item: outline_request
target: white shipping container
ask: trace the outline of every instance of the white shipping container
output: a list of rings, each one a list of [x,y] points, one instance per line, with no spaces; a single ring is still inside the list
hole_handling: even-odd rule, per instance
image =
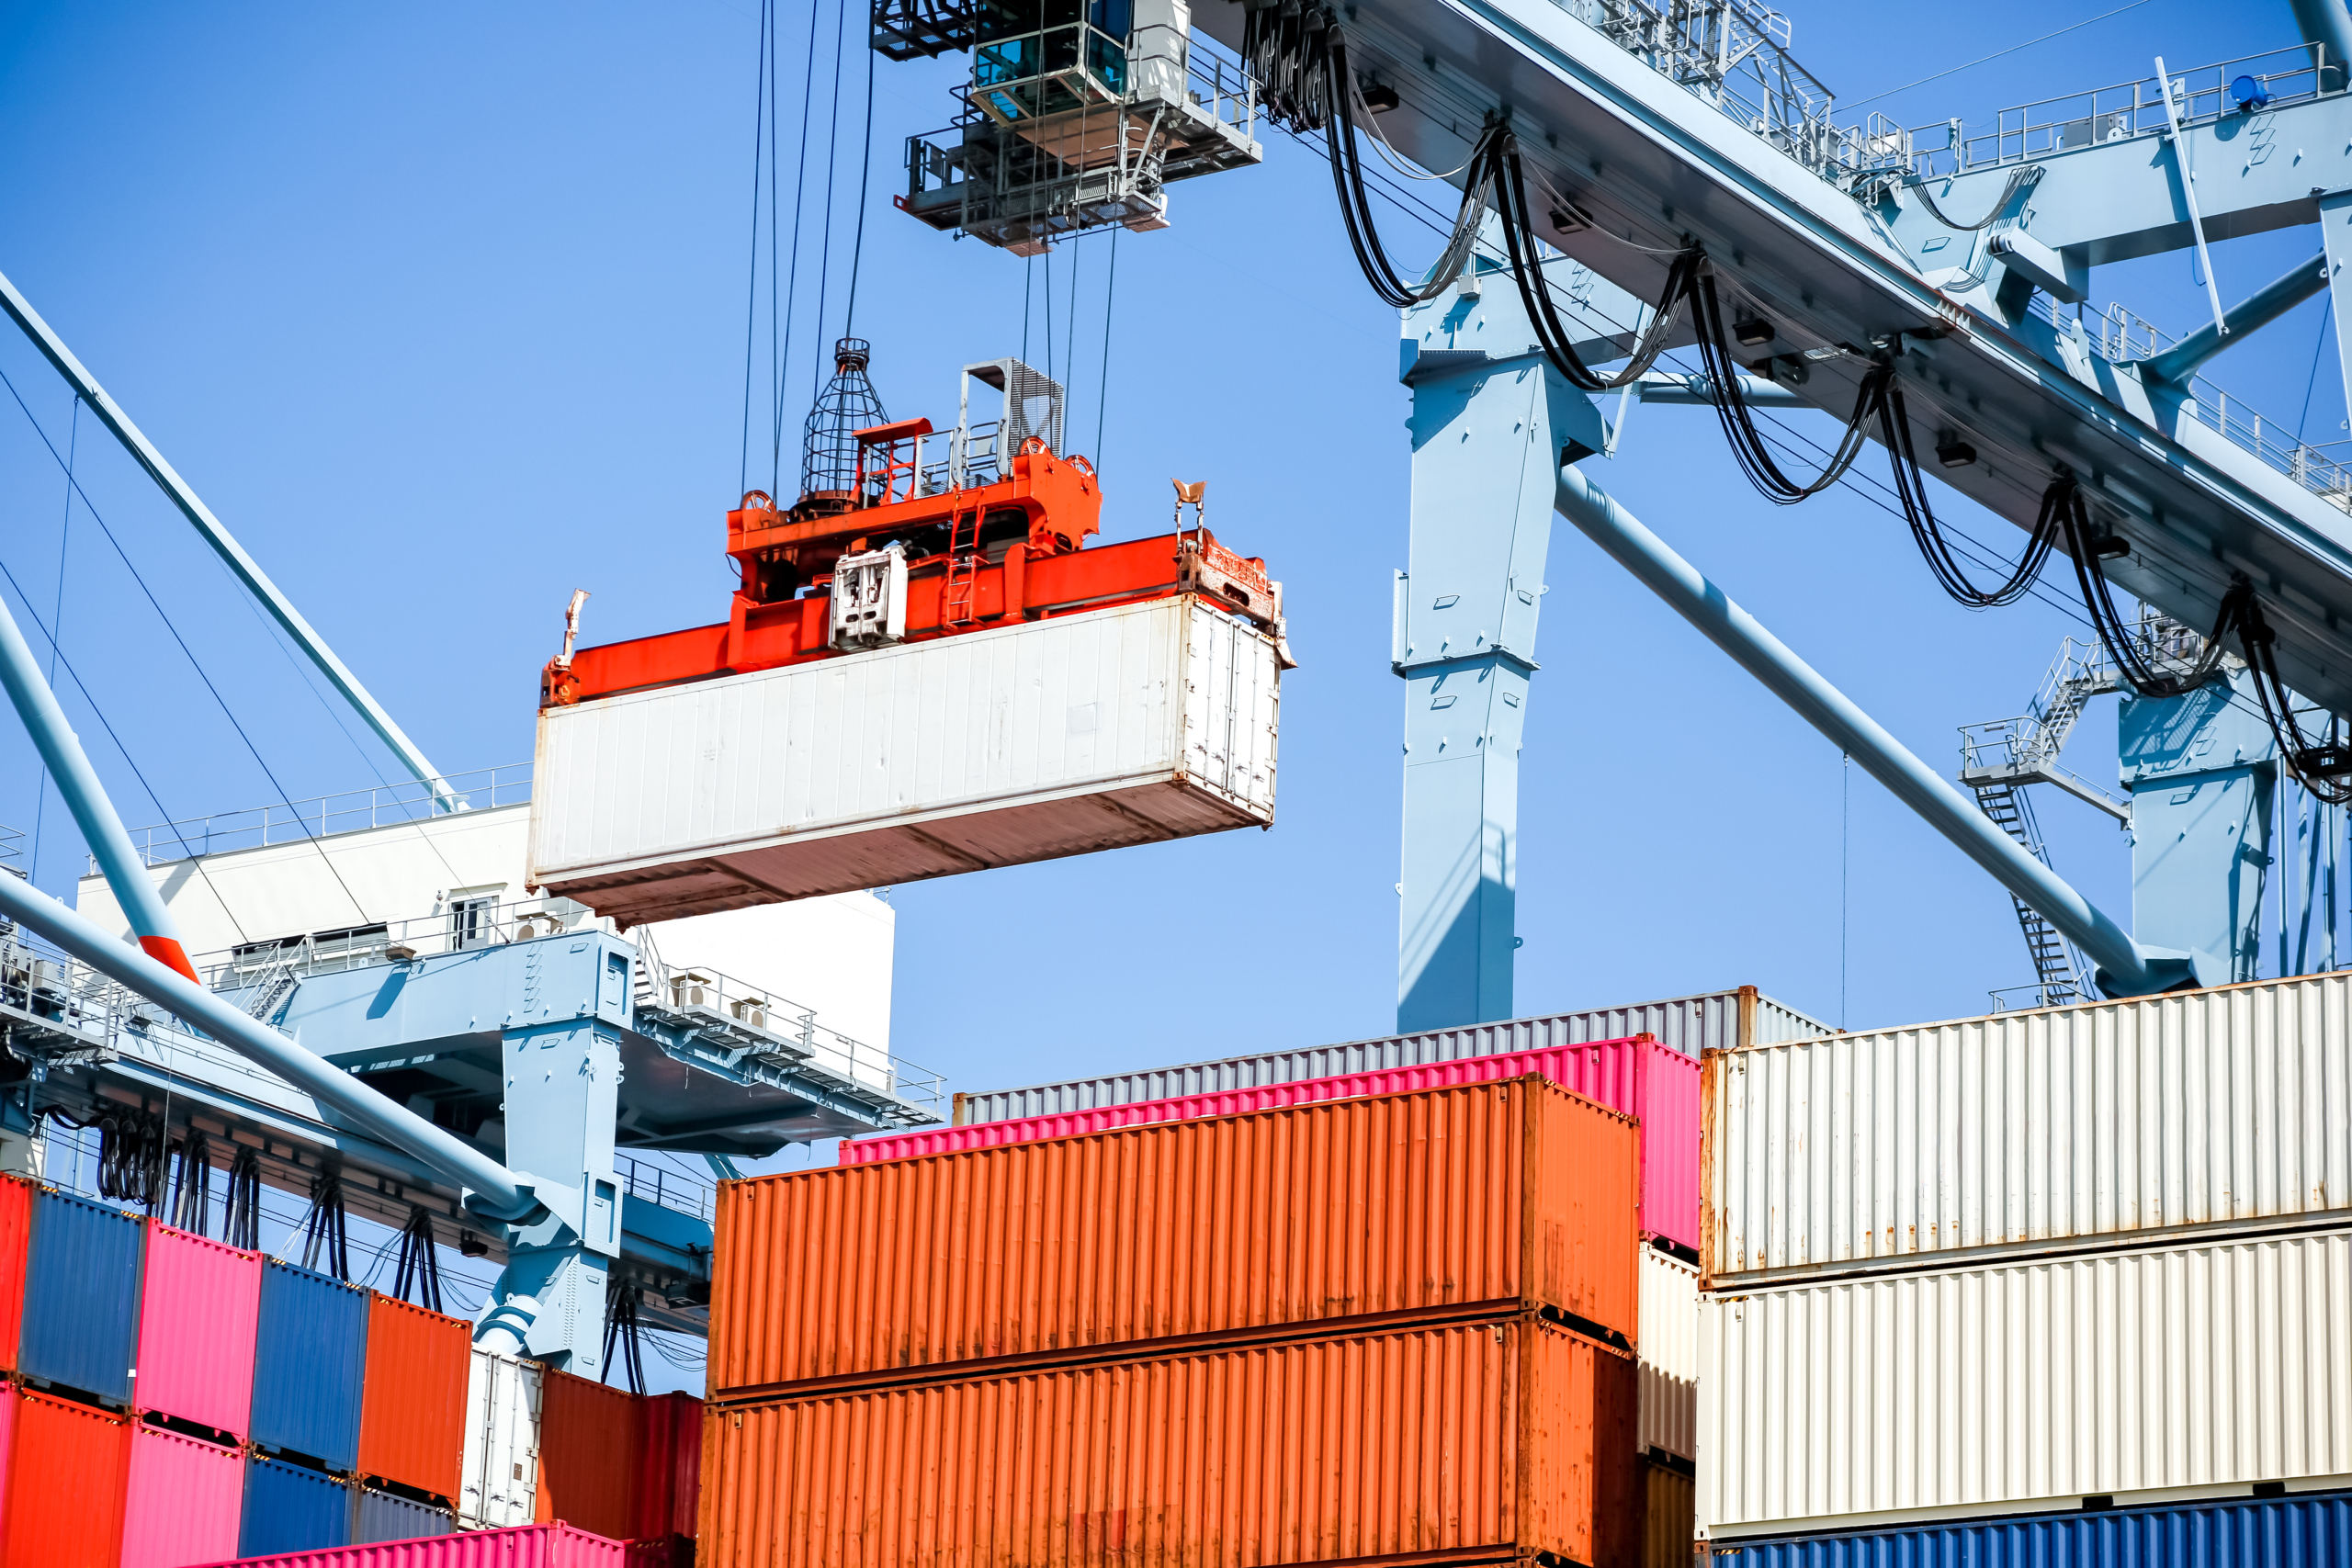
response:
[[[1642,1247],[1639,1281],[1638,1328],[1639,1393],[1636,1445],[1645,1452],[1655,1449],[1686,1460],[1697,1458],[1698,1269],[1651,1246]]]
[[[2256,1482],[2335,1486],[2352,1482],[2352,1229],[2287,1236],[1885,1275],[1702,1296],[1700,1312],[1699,1519],[1712,1538],[2082,1506],[2086,1497],[2110,1497],[2117,1506],[2203,1495],[2245,1496]]]
[[[1278,670],[1272,638],[1189,594],[554,707],[540,716],[532,807],[532,881],[629,924],[898,883],[1272,822],[1274,804]]]
[[[2352,1216],[2352,977],[2338,974],[1740,1048],[1709,1056],[1704,1066],[1702,1263],[1710,1289],[1885,1269],[1891,1264],[2073,1250],[2098,1237],[2135,1243],[2200,1232],[2245,1234]]]
[[[475,1348],[470,1357],[466,1431],[457,1521],[462,1529],[492,1529],[534,1523],[537,1508],[543,1371],[537,1363]]]

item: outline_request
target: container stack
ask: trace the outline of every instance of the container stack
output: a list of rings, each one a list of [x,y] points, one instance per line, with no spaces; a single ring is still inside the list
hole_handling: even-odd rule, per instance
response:
[[[1639,1553],[1638,1364],[1641,1145],[1634,1120],[1528,1074],[1388,1093],[1372,1087],[1262,1110],[962,1148],[724,1184],[718,1213],[703,1560],[808,1564],[1049,1560],[1079,1568],[1157,1559],[1222,1568],[1269,1562],[1622,1562]]]
[[[2315,1562],[2351,1539],[2352,1452],[2352,978],[2324,976],[1713,1053],[1705,1062],[1706,1195],[1700,1348],[1701,1523],[1715,1550],[1748,1568],[1894,1562]]]

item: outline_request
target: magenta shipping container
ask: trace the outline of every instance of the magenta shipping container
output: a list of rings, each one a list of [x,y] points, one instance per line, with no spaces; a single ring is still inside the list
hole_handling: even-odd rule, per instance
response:
[[[151,1222],[145,1251],[139,1337],[131,1395],[135,1409],[159,1412],[243,1438],[248,1435],[262,1266],[262,1256]]]
[[[237,1560],[238,1568],[625,1568],[626,1546],[622,1543],[559,1523],[489,1530]],[[228,1560],[201,1564],[199,1568],[227,1568]]]
[[[182,1564],[233,1556],[238,1545],[243,1483],[243,1456],[238,1450],[208,1443],[143,1423],[132,1428],[119,1568],[178,1568]]]
[[[1134,1125],[1248,1113],[1353,1097],[1393,1094],[1536,1074],[1642,1122],[1642,1230],[1695,1253],[1699,1236],[1700,1063],[1645,1034],[1631,1038],[1459,1059],[1019,1119],[991,1122],[842,1142],[838,1160],[850,1165],[1107,1132]]]

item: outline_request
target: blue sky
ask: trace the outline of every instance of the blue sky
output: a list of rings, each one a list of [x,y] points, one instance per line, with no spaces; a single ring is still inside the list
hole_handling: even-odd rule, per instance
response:
[[[741,468],[756,6],[687,0],[663,6],[9,6],[0,21],[0,265],[445,770],[527,759],[536,685],[572,588],[588,587],[591,642],[718,620],[728,602],[721,530]],[[1164,528],[1170,476],[1210,480],[1212,525],[1284,580],[1300,669],[1288,678],[1276,829],[900,888],[895,1046],[969,1088],[1385,1032],[1393,1010],[1401,685],[1387,671],[1390,570],[1404,562],[1408,454],[1392,316],[1357,276],[1317,155],[1277,135],[1262,167],[1177,186],[1164,233],[1107,240],[1084,240],[1035,265],[937,234],[893,210],[904,137],[946,122],[952,62],[877,69],[857,321],[890,413],[952,419],[957,365],[1021,349],[1071,366],[1074,445],[1100,461],[1110,538]],[[1522,764],[1519,1010],[1531,1013],[1751,983],[1817,1016],[1859,1026],[1982,1011],[1987,990],[2030,978],[2006,896],[1562,524]],[[85,487],[242,724],[250,752],[88,515],[75,509],[61,587],[63,483],[13,400],[0,394],[0,558],[48,621],[123,748],[61,683],[99,767],[133,825],[370,784],[397,772],[320,697],[175,513],[86,419],[75,458]],[[1599,480],[1931,762],[1954,763],[1956,725],[2020,712],[2063,635],[2084,633],[2066,596],[1974,615],[1942,598],[1896,518],[1846,488],[1783,512],[1747,490],[1705,409],[1648,408]],[[1990,122],[2006,105],[2211,62],[2292,43],[2289,8],[2146,2],[2106,21],[1871,105],[1907,123]],[[1793,53],[1850,102],[2097,14],[2106,6],[1866,7],[1826,1],[1793,12]],[[819,22],[792,385],[840,325],[853,244],[865,58]],[[2324,364],[2303,415],[2322,307],[2316,299],[2209,369],[2233,394],[2323,440],[2342,438],[2343,400]],[[2057,798],[2041,804],[2061,871],[2119,915],[2129,911],[2128,847],[2109,820]],[[2205,310],[2185,254],[2099,274],[2097,290],[2177,331]],[[2224,298],[2248,293],[2317,244],[2309,231],[2217,247]],[[75,439],[63,387],[13,334],[0,366],[59,446]],[[13,726],[0,741],[0,823],[32,828],[38,763]],[[810,14],[787,6],[782,36],[787,218]],[[53,795],[41,814],[40,883],[66,891],[80,847]],[[2079,731],[2069,761],[2109,777],[2111,704]],[[1945,495],[1963,528],[2014,548],[2015,531]],[[1395,219],[1396,249],[1419,256],[1432,237]],[[829,224],[822,175],[830,119],[838,125]]]

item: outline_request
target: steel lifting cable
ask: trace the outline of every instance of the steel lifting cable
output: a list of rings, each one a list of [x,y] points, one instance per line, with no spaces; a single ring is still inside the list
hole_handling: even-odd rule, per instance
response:
[[[2036,584],[2061,530],[2061,513],[2054,486],[2043,498],[2037,520],[2023,554],[2007,581],[1991,591],[1976,587],[1945,540],[1932,509],[1913,446],[1907,412],[1898,380],[1890,373],[1885,374],[1877,405],[1882,436],[1890,455],[1894,490],[1917,547],[1950,598],[1974,609],[2007,606],[2023,598]]]

